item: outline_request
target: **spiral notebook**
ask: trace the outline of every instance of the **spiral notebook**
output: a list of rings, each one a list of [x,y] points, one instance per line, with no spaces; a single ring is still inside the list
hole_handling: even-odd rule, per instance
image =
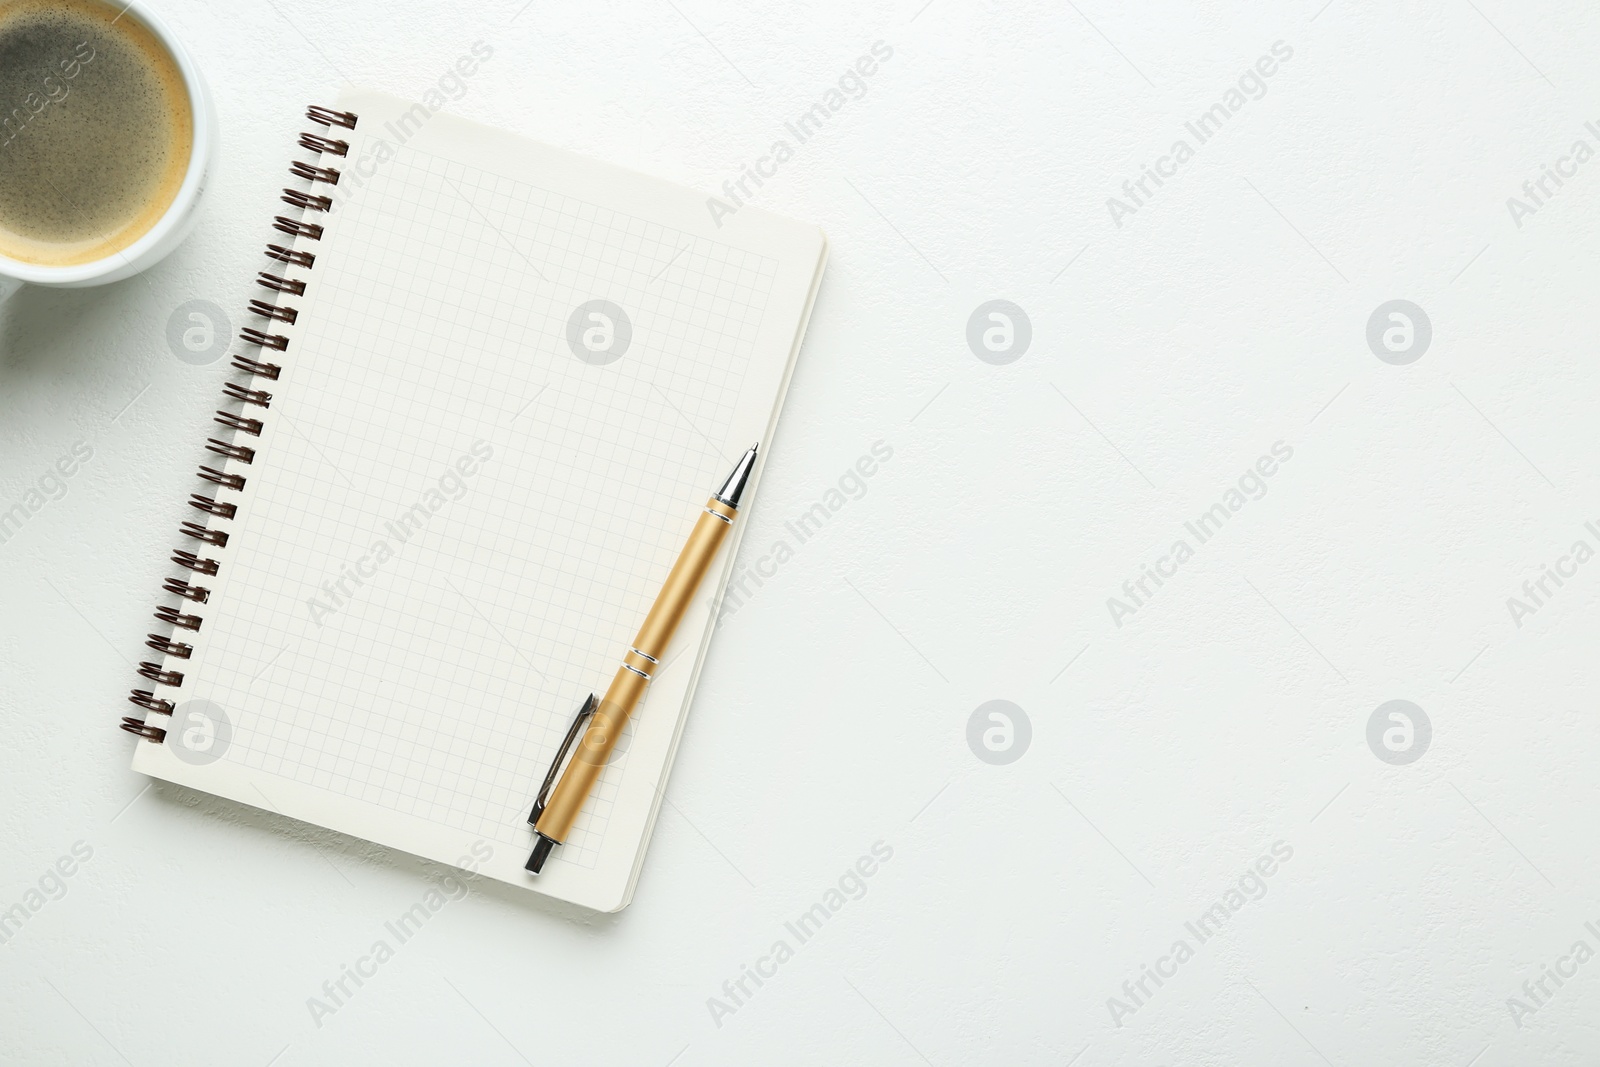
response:
[[[600,910],[619,910],[632,898],[743,522],[698,596],[569,841],[537,879],[522,870],[534,837],[526,820],[540,782],[580,703],[612,675],[711,489],[752,441],[770,441],[826,258],[822,231],[745,206],[713,211],[702,194],[375,93],[348,90],[333,108],[314,107],[271,239],[212,438],[207,442],[161,606],[128,730],[138,735],[135,770]]]

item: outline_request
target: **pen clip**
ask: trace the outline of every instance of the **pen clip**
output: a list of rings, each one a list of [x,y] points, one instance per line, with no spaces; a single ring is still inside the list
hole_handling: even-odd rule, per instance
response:
[[[598,699],[592,692],[580,708],[567,733],[547,772],[528,820],[529,824],[536,824],[543,813],[550,792],[570,750],[584,725],[593,714],[598,704]]]

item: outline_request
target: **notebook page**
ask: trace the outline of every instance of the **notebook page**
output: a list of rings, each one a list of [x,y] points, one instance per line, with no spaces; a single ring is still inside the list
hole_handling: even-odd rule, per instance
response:
[[[291,341],[266,412],[252,465],[232,464],[248,485],[218,497],[240,505],[225,548],[204,551],[221,563],[192,660],[169,662],[186,680],[161,695],[179,704],[166,745],[139,744],[135,769],[425,856],[600,909],[626,904],[735,544],[700,593],[569,840],[536,880],[521,869],[533,839],[525,818],[546,768],[582,699],[605,688],[710,492],[751,442],[769,438],[824,257],[821,231],[745,208],[716,226],[701,195],[375,94],[346,92],[339,105],[361,116],[347,156],[321,159],[343,172],[322,239],[295,245],[317,256],[313,269],[287,269],[308,282],[295,325],[270,324]]]

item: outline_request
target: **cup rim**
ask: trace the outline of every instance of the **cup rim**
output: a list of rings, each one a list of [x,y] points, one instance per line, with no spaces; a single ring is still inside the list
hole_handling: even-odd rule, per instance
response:
[[[28,263],[0,254],[0,275],[27,283],[56,285],[86,282],[134,266],[179,225],[195,202],[206,177],[207,164],[212,150],[212,104],[198,66],[168,26],[141,0],[95,0],[104,7],[116,7],[138,19],[153,34],[179,68],[190,100],[192,131],[191,150],[183,181],[164,214],[135,242],[98,260],[65,266],[50,266]]]

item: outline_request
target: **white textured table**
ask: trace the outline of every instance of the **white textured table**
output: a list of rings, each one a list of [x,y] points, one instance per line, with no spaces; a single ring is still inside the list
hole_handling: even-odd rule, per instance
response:
[[[202,59],[222,111],[223,156],[195,238],[148,275],[98,291],[24,293],[0,315],[0,510],[11,516],[0,545],[1,804],[0,1060],[33,1063],[961,1064],[1580,1065],[1600,1059],[1600,895],[1595,888],[1600,490],[1596,461],[1600,11],[1574,2],[1164,4],[1141,14],[1102,0],[1010,11],[951,0],[775,8],[681,0],[618,6],[169,1],[162,8]],[[169,320],[188,300],[241,309],[304,108],[347,80],[419,98],[478,40],[494,49],[451,110],[714,191],[760,163],[756,203],[825,226],[834,253],[742,557],[765,575],[719,633],[635,905],[600,919],[492,885],[461,892],[403,943],[385,925],[427,896],[445,869],[134,776],[119,719],[226,363],[182,362],[168,342]],[[815,103],[839,105],[803,144],[786,127]],[[893,54],[859,82],[839,79],[880,40]],[[828,521],[802,542],[785,524],[820,502]]]

